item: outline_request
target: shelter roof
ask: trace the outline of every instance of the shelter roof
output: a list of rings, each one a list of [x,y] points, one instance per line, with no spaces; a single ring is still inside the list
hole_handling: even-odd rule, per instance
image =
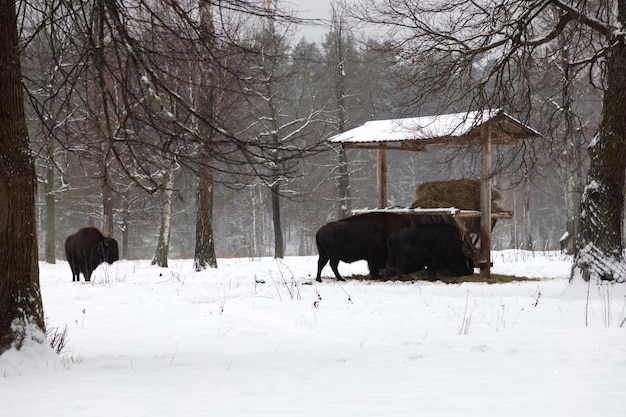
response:
[[[346,147],[375,149],[380,148],[407,150],[420,150],[429,145],[469,145],[481,143],[481,134],[482,126],[490,128],[492,144],[515,144],[521,140],[541,136],[537,131],[527,126],[499,109],[478,111],[409,118],[369,121],[362,125],[334,136],[328,140],[332,143],[341,144]]]

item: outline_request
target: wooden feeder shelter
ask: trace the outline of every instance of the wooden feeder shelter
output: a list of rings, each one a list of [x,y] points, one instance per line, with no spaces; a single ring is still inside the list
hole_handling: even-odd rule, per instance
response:
[[[371,149],[377,151],[378,210],[387,210],[387,161],[386,154],[388,150],[409,151],[419,152],[438,146],[481,146],[480,211],[469,211],[462,208],[447,208],[440,212],[451,218],[447,222],[460,224],[454,217],[462,216],[467,217],[480,216],[480,252],[477,264],[483,276],[489,277],[491,261],[491,218],[511,218],[511,213],[491,213],[491,190],[490,181],[492,174],[491,164],[492,154],[492,145],[515,145],[524,140],[540,137],[538,132],[498,109],[421,117],[371,121],[360,126],[334,136],[329,139],[330,143],[340,145],[347,149]],[[422,214],[432,216],[432,210],[425,212],[419,209],[400,209],[400,211],[418,215]]]

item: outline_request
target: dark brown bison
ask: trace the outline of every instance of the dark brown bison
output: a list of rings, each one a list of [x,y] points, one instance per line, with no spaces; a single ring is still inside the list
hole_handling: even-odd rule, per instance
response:
[[[437,270],[444,269],[450,270],[455,276],[472,275],[475,263],[464,254],[461,233],[456,227],[446,224],[431,223],[400,229],[390,235],[388,241],[388,261],[386,265],[386,273],[395,270],[402,274],[408,274],[426,268],[430,279],[436,279]]]
[[[80,281],[80,273],[82,272],[86,281],[90,281],[92,272],[103,262],[111,264],[119,259],[118,245],[116,239],[105,237],[96,227],[87,227],[80,229],[76,234],[69,235],[65,242],[65,248],[66,258],[72,271],[73,277],[73,281]]]
[[[338,281],[344,281],[337,269],[339,261],[350,263],[359,260],[366,260],[371,276],[375,279],[380,277],[379,269],[384,268],[387,262],[387,240],[390,234],[398,229],[405,228],[411,225],[411,216],[402,214],[382,212],[372,212],[352,216],[329,223],[321,227],[316,234],[316,241],[319,255],[316,281],[321,282],[321,271],[328,261]]]

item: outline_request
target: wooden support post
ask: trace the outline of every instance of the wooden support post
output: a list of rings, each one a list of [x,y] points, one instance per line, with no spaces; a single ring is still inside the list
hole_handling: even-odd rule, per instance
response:
[[[480,243],[481,247],[480,256],[480,275],[485,278],[490,278],[491,254],[491,160],[491,129],[483,124],[481,127],[481,166],[480,209],[481,213],[480,232]]]
[[[377,150],[377,184],[379,193],[378,198],[378,208],[383,209],[387,207],[387,167],[386,148],[382,147]]]

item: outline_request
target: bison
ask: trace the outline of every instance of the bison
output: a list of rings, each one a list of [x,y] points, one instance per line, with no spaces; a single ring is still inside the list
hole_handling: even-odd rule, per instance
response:
[[[388,261],[386,265],[386,272],[395,270],[402,274],[407,274],[426,268],[430,279],[436,279],[437,270],[447,269],[457,276],[469,275],[473,274],[474,262],[464,254],[461,233],[456,227],[446,224],[431,223],[397,230],[388,237]]]
[[[81,229],[76,233],[69,236],[65,242],[65,248],[66,258],[72,271],[73,277],[73,281],[80,281],[80,273],[82,272],[86,281],[90,281],[92,272],[103,262],[111,264],[119,259],[118,245],[116,239],[105,237],[96,227],[86,227]]]
[[[371,276],[375,279],[380,278],[379,269],[384,268],[387,262],[387,240],[390,234],[397,230],[411,225],[411,215],[382,212],[370,212],[356,215],[328,223],[320,228],[315,236],[319,255],[316,281],[321,282],[321,272],[324,266],[330,261],[330,265],[338,281],[344,281],[337,269],[339,261],[350,263],[359,260],[366,260]]]

